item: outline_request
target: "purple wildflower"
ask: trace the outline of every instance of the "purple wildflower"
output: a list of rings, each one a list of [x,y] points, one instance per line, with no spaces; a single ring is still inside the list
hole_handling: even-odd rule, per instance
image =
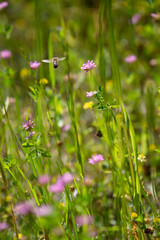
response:
[[[91,97],[97,93],[97,91],[92,92],[91,90],[90,92],[86,92],[86,97]]]
[[[52,212],[52,207],[47,205],[43,205],[39,207],[36,207],[35,210],[35,215],[39,216],[40,217],[47,216],[51,214]]]
[[[24,138],[26,139],[30,139],[35,133],[35,131],[31,132],[30,133],[27,137]]]
[[[140,21],[141,15],[137,13],[133,15],[131,19],[132,23],[133,24],[134,24],[138,23],[139,19]]]
[[[5,59],[12,57],[11,56],[11,52],[9,50],[5,49],[6,50],[2,50],[0,53],[0,58]]]
[[[36,61],[32,62],[30,62],[30,65],[31,69],[38,69],[41,63],[40,63]]]
[[[59,193],[63,192],[65,187],[64,183],[60,180],[59,179],[56,183],[49,186],[49,191],[55,193]]]
[[[57,179],[56,183],[49,186],[49,191],[52,192],[56,193],[60,193],[64,191],[65,185],[71,183],[73,181],[73,177],[71,173],[67,172],[68,173],[65,173]]]
[[[87,72],[96,67],[95,63],[94,63],[92,59],[92,61],[88,60],[88,62],[83,64],[83,67],[82,65],[81,70],[85,70]]]
[[[90,164],[94,165],[95,164],[99,162],[104,160],[104,159],[103,155],[99,154],[96,154],[91,156],[93,157],[88,159]]]
[[[160,12],[156,12],[158,13],[151,13],[151,15],[154,19],[155,21],[159,21],[160,19]]]
[[[0,225],[0,231],[1,231],[8,228],[9,226],[7,222],[1,222]]]
[[[26,121],[23,122],[22,125],[23,128],[28,131],[32,131],[31,130],[35,125],[32,120],[28,120],[28,122]]]
[[[68,184],[72,182],[73,181],[73,177],[71,173],[67,172],[63,174],[60,179],[61,179],[61,180],[64,184]]]
[[[23,129],[24,129],[29,132],[29,134],[26,138],[25,136],[25,139],[30,139],[35,133],[35,131],[31,131],[33,132],[30,131],[34,128],[35,125],[32,120],[28,120],[28,122],[26,121],[25,120],[22,124]]]
[[[31,213],[35,213],[34,212],[31,202],[27,201],[26,202],[22,202],[18,203],[15,207],[15,212],[19,215],[26,215]]]
[[[93,217],[88,215],[83,215],[75,217],[76,224],[80,226],[92,224],[93,221]]]
[[[70,130],[71,126],[70,124],[66,124],[68,125],[64,125],[62,128],[62,130],[66,132]]]
[[[138,58],[134,55],[130,55],[128,56],[123,60],[128,63],[132,63],[136,61],[137,59]]]
[[[49,175],[42,175],[38,177],[38,182],[40,185],[44,185],[48,183],[49,183],[49,182],[51,179]]]
[[[153,13],[151,13],[151,16],[154,18],[158,17],[157,16],[157,14]]]
[[[8,2],[6,1],[2,2],[0,4],[0,10],[8,6]]]
[[[157,16],[156,15],[155,13],[151,13],[151,15],[153,18]]]

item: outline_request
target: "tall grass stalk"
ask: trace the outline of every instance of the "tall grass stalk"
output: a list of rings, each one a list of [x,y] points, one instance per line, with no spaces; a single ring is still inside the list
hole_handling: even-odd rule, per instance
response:
[[[121,100],[122,98],[122,94],[121,85],[119,69],[117,57],[116,47],[114,35],[114,29],[112,20],[111,7],[112,0],[106,0],[106,4],[107,16],[108,25],[109,45],[111,58],[111,62],[113,78],[114,86],[116,94],[117,101]]]
[[[105,88],[105,66],[104,49],[104,34],[103,30],[104,31],[103,27],[104,17],[105,1],[106,0],[100,0],[99,9],[99,39],[98,37],[99,45],[99,70],[101,83],[104,88]]]
[[[42,60],[43,54],[43,43],[42,26],[41,16],[42,12],[42,7],[43,1],[41,0],[34,0],[35,17],[36,32],[37,54],[37,58],[40,60]],[[43,66],[42,68],[41,66],[40,71],[40,77],[42,77]]]
[[[68,44],[66,44],[66,61],[67,69],[68,81],[67,98],[67,103],[70,116],[72,124],[74,129],[76,145],[77,151],[76,149],[77,154],[77,158],[80,165],[82,177],[84,176],[84,169],[83,165],[81,149],[78,136],[78,133],[76,119],[74,106],[74,102],[73,91],[72,84],[70,76],[70,70],[69,57],[69,53]]]
[[[51,125],[54,132],[54,128],[56,132],[55,138],[56,137],[57,148],[59,157],[59,162],[62,168],[63,164],[61,153],[61,146],[58,145],[58,144],[61,140],[61,136],[60,129],[58,125],[58,118],[57,103],[57,99],[55,86],[56,82],[55,71],[53,65],[53,63],[50,63],[49,66],[49,73],[51,81],[52,88],[53,92],[53,99],[54,115],[54,125]],[[52,59],[53,57],[53,49],[51,36],[51,32],[50,31],[48,38],[48,53],[49,59]]]

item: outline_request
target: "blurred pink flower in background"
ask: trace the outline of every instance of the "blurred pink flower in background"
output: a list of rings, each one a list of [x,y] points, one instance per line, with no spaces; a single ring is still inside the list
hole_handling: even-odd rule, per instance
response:
[[[139,19],[140,21],[141,15],[138,13],[137,13],[133,15],[131,19],[132,23],[133,24],[134,24],[138,23]]]
[[[12,97],[9,97],[9,104],[14,104],[16,101],[16,99]]]
[[[67,124],[65,125],[61,128],[62,130],[62,131],[66,132],[70,130],[71,126],[71,124]]]
[[[15,207],[15,212],[19,215],[26,215],[31,213],[35,213],[34,212],[32,205],[30,201],[25,201],[27,202],[19,202]]]
[[[0,231],[1,231],[8,228],[9,226],[7,222],[0,222]]]
[[[155,13],[151,13],[151,15],[154,19],[157,15]]]
[[[0,58],[7,59],[5,58],[10,58],[11,56],[11,52],[9,50],[5,49],[5,50],[0,51]]]
[[[104,160],[104,159],[103,155],[99,154],[96,154],[91,156],[93,157],[88,159],[90,164],[94,165],[95,164],[99,162]]]
[[[151,16],[154,18],[158,17],[157,16],[157,14],[153,13],[151,13]]]
[[[90,92],[86,92],[86,97],[91,97],[97,93],[97,91],[92,92],[91,90]]]
[[[81,216],[76,216],[75,219],[76,224],[80,226],[87,225],[88,225],[92,224],[93,220],[93,216],[85,215],[79,215]]]
[[[58,193],[60,193],[64,191],[65,186],[63,182],[58,180],[56,183],[49,186],[49,192]]]
[[[68,81],[70,76],[71,81],[76,82],[77,78],[77,74],[70,73],[68,77],[67,73],[64,77],[64,80],[67,81]]]
[[[0,4],[0,10],[8,6],[8,2],[6,1],[2,2]]]
[[[36,215],[40,217],[47,216],[51,214],[52,212],[52,207],[47,205],[41,205],[40,207],[36,207],[34,210],[35,214]]]
[[[65,173],[60,177],[61,181],[63,181],[64,184],[68,184],[72,182],[73,181],[73,177],[71,173],[67,172]]]
[[[36,61],[32,62],[30,62],[30,65],[31,69],[38,69],[41,63],[40,63]]]
[[[87,72],[96,67],[95,63],[94,63],[92,59],[92,61],[88,60],[88,62],[83,64],[83,67],[82,65],[81,70],[85,70]]]
[[[151,59],[149,62],[150,65],[152,66],[156,66],[158,63],[157,59]]]
[[[157,21],[159,21],[160,19],[160,12],[156,12],[158,13],[151,13],[151,16]]]
[[[123,60],[128,63],[132,63],[136,61],[137,59],[137,57],[136,56],[132,54],[132,55],[127,56],[127,57]]]
[[[73,181],[73,177],[71,173],[67,172],[65,173],[57,179],[56,183],[49,186],[49,190],[50,192],[59,193],[63,192],[65,188],[66,184],[68,184],[72,182]]]
[[[51,178],[49,175],[42,175],[38,177],[38,182],[40,185],[44,185],[50,182]]]

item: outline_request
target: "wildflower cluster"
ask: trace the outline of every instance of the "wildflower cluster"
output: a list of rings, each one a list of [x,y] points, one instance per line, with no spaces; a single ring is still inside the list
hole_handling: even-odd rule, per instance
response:
[[[137,13],[133,15],[131,19],[132,24],[134,24],[134,25],[138,23],[141,18],[141,14]]]
[[[40,63],[36,61],[32,62],[30,62],[30,68],[34,70],[39,68],[39,67],[41,63]]]
[[[56,183],[49,186],[49,191],[55,193],[60,193],[64,191],[66,184],[68,184],[72,182],[73,181],[73,177],[71,173],[67,172],[68,173],[65,173],[60,177],[57,179]]]
[[[0,10],[2,10],[2,9],[7,7],[8,6],[8,2],[6,1],[2,2],[0,4]]]
[[[97,102],[93,104],[92,102],[92,108],[99,108],[97,109],[102,110],[114,108],[119,108],[119,105],[116,105],[115,102],[112,104],[109,103],[105,100],[103,92],[103,87],[102,89],[100,85],[98,91],[94,91],[86,92],[86,97],[96,97],[94,98],[98,101]],[[85,108],[89,108],[87,107],[85,106]]]
[[[44,185],[50,182],[51,178],[49,175],[42,175],[38,177],[38,181],[40,185]]]
[[[22,1],[13,1],[10,7],[7,1],[1,0],[0,5],[1,18],[0,25],[0,32],[3,36],[0,51],[0,64],[1,88],[0,99],[2,111],[1,117],[0,146],[2,154],[0,161],[0,210],[0,238],[5,240],[60,239],[140,239],[158,239],[160,235],[160,215],[157,197],[160,193],[156,177],[159,173],[159,143],[160,137],[159,118],[160,114],[159,97],[155,89],[160,93],[159,80],[159,68],[160,60],[158,52],[159,46],[158,34],[159,30],[160,14],[158,4],[153,0],[146,0],[144,5],[135,0],[131,7],[127,0],[121,1],[96,1],[85,1],[81,4],[71,6],[73,1],[64,1],[64,4],[58,4],[62,21],[52,18],[54,2],[49,0],[45,2],[47,7],[43,9],[42,1]],[[21,125],[24,137],[21,145],[17,133],[18,119],[24,119]],[[95,60],[80,61],[85,54],[89,56],[95,55]],[[32,106],[25,106],[24,95],[28,94],[33,101],[26,101]],[[85,21],[81,21],[75,16],[79,12],[84,12]],[[69,23],[67,14],[68,8],[73,18],[73,24]],[[22,18],[15,18],[17,10],[24,12]],[[65,69],[61,63],[58,71],[59,62],[66,58],[66,64]],[[62,53],[63,58],[53,57],[53,50],[59,57]],[[49,54],[48,59],[41,60],[43,55]],[[42,61],[49,64],[42,67]],[[125,7],[122,15],[120,7]],[[7,25],[10,20],[15,25]],[[32,120],[32,111],[36,120]],[[16,113],[17,120],[12,116]],[[5,13],[10,15],[8,20]],[[83,10],[78,9],[83,5]],[[35,21],[34,27],[32,15]],[[77,29],[80,40],[77,36]]]
[[[93,220],[93,217],[88,215],[79,215],[81,216],[76,216],[75,220],[77,225],[81,226],[85,225],[89,225],[92,224]]]
[[[43,205],[39,206],[39,207],[34,204],[34,203],[30,201],[26,201],[24,202],[20,202],[16,205],[14,210],[17,215],[22,215],[24,216],[29,214],[33,214],[39,217],[47,216],[51,214],[52,212],[52,207],[48,205]]]
[[[0,231],[1,231],[8,228],[9,226],[7,222],[0,222]]]
[[[5,49],[5,50],[0,51],[0,58],[5,59],[12,57],[11,56],[11,52],[9,50]]]
[[[92,92],[91,90],[90,92],[88,92],[86,93],[86,97],[91,97],[95,95],[96,93],[97,95],[97,91]]]
[[[83,67],[82,65],[81,70],[85,70],[83,71],[87,72],[96,67],[95,63],[94,63],[92,59],[92,61],[88,60],[88,62],[83,64]]]
[[[130,55],[128,56],[123,60],[128,63],[132,63],[136,61],[137,59],[138,58],[134,55]]]
[[[32,120],[28,120],[27,122],[27,120],[23,122],[22,125],[23,129],[25,129],[28,133],[29,131],[29,135],[26,137],[24,138],[26,139],[30,139],[35,133],[35,131],[31,131],[34,127],[35,125]]]
[[[96,154],[91,156],[93,157],[88,159],[89,163],[93,165],[98,163],[99,162],[103,161],[104,159],[103,155],[99,154]]]

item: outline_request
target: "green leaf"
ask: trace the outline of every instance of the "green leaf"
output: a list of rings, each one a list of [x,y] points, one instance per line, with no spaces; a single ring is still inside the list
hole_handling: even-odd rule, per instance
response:
[[[136,219],[136,221],[140,222],[141,223],[145,222],[144,221],[144,214],[139,215]]]
[[[23,142],[22,147],[29,148],[35,145],[30,143],[26,142],[28,143],[24,143]]]
[[[13,28],[13,27],[14,26],[10,25],[8,26],[7,26],[5,30],[6,38],[9,39],[11,35]]]
[[[114,108],[120,108],[120,105],[112,105],[109,107]]]
[[[16,166],[17,160],[10,154],[9,153],[8,158],[5,158],[3,159],[4,163],[8,166],[6,167],[10,167],[9,168],[14,166],[15,164]]]

